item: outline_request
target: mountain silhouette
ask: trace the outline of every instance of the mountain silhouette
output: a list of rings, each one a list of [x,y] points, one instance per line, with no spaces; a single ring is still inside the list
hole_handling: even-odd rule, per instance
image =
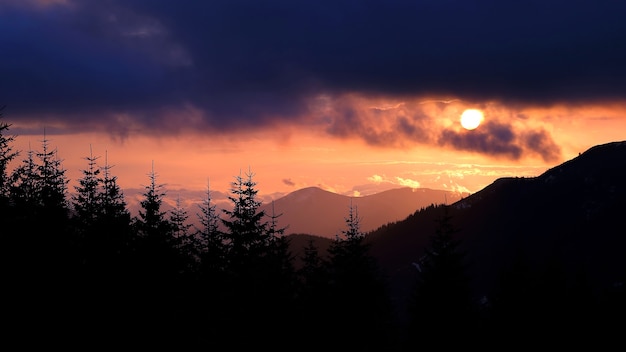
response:
[[[571,160],[550,169],[539,176],[530,178],[514,177],[501,178],[479,191],[451,204],[449,210],[456,235],[466,256],[469,274],[473,280],[473,289],[477,298],[488,299],[496,294],[498,279],[521,259],[531,268],[539,272],[549,267],[559,271],[561,278],[571,285],[583,274],[592,291],[598,294],[623,287],[626,277],[626,227],[624,218],[626,211],[626,140],[595,146]],[[416,270],[414,263],[418,262],[428,245],[428,238],[435,234],[436,219],[442,215],[442,208],[433,207],[415,213],[403,220],[382,227],[368,234],[372,252],[388,275],[398,302],[405,302],[410,291],[409,285]]]
[[[345,229],[345,219],[348,215],[350,206],[355,207],[359,216],[361,231],[366,232],[372,231],[388,223],[402,220],[419,209],[434,204],[452,203],[461,199],[469,194],[448,191],[423,188],[414,188],[404,187],[385,191],[371,195],[359,197],[346,196],[327,191],[317,187],[308,187],[293,192],[271,203],[263,204],[261,208],[268,215],[278,215],[277,222],[278,228],[286,228],[285,234],[306,234],[328,238],[334,238]]]

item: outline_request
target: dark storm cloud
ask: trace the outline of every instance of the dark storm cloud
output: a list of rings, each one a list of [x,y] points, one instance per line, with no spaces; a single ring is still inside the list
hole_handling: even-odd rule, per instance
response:
[[[545,130],[525,131],[515,131],[510,126],[497,122],[488,122],[473,130],[455,130],[449,129],[442,132],[439,140],[439,144],[445,146],[450,146],[456,149],[462,150],[466,150],[494,156],[516,160],[527,154],[539,156],[546,162],[557,162],[561,157],[561,150],[555,143],[550,135]]]
[[[339,95],[350,92],[375,96],[412,95],[451,96],[471,101],[494,100],[515,103],[585,102],[606,99],[622,99],[626,93],[626,2],[618,1],[412,1],[234,1],[93,1],[85,0],[35,7],[36,1],[0,1],[0,75],[3,79],[0,98],[14,117],[41,114],[82,124],[109,114],[130,114],[140,126],[163,126],[164,112],[188,104],[200,110],[203,121],[198,125],[217,129],[261,126],[271,120],[307,114],[309,97],[321,94]],[[392,136],[365,135],[371,144],[383,143]],[[502,152],[515,157],[516,153],[503,138]],[[411,125],[400,122],[399,127],[410,134]]]

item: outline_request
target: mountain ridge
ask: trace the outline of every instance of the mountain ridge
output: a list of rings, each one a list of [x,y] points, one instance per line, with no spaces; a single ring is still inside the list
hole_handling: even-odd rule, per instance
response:
[[[426,188],[420,188],[400,187],[365,196],[351,197],[335,193],[313,186],[300,189],[290,193],[270,203],[263,204],[259,209],[270,215],[275,214],[278,228],[285,228],[285,234],[307,234],[329,238],[333,238],[345,229],[345,219],[348,215],[351,206],[353,206],[360,220],[361,232],[368,232],[388,223],[401,220],[423,207],[433,204],[442,204],[447,201],[454,202],[470,194]]]
[[[492,297],[496,293],[499,277],[520,259],[537,272],[557,269],[568,284],[575,285],[578,277],[583,274],[596,295],[626,284],[626,228],[622,220],[626,210],[626,186],[623,181],[626,171],[626,141],[618,141],[595,146],[576,157],[552,168],[536,177],[513,177],[499,178],[481,190],[453,203],[448,207],[454,227],[458,229],[456,235],[467,258],[468,272],[473,279],[475,297]],[[441,215],[441,209],[433,208],[418,212],[405,219],[368,233],[372,253],[389,277],[398,302],[408,300],[409,288],[407,284],[416,273],[411,264],[418,260],[428,245],[428,237],[435,233],[435,219]]]

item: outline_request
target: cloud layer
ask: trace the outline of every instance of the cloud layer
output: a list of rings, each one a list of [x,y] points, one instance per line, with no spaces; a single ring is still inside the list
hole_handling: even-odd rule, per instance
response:
[[[182,133],[185,125],[196,130],[219,132],[293,124],[317,125],[333,136],[361,138],[370,145],[399,147],[419,142],[519,158],[527,150],[547,160],[557,159],[559,152],[548,131],[534,128],[517,129],[501,118],[471,136],[443,127],[433,132],[433,116],[416,103],[417,98],[457,99],[472,104],[495,102],[512,107],[529,105],[578,104],[620,100],[626,95],[626,3],[618,1],[527,1],[523,2],[481,1],[303,1],[186,1],[145,0],[77,1],[0,0],[0,77],[4,77],[0,97],[7,106],[6,115],[26,122],[46,120],[79,130],[101,128],[123,136],[133,133]],[[388,105],[370,106],[383,101],[409,104],[401,115]]]

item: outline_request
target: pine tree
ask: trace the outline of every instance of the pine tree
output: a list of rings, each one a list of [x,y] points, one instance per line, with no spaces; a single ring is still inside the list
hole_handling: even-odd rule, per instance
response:
[[[98,217],[98,213],[101,209],[99,202],[99,188],[102,180],[99,178],[100,170],[97,165],[97,161],[98,157],[94,157],[90,145],[90,155],[84,159],[88,162],[87,168],[82,171],[83,177],[77,181],[80,184],[74,187],[76,192],[72,197],[72,204],[76,214],[75,216],[78,221],[78,226],[83,235],[92,230]]]
[[[328,262],[331,281],[330,289],[333,329],[338,331],[347,327],[354,331],[358,331],[364,336],[368,336],[367,340],[348,335],[343,335],[335,342],[344,347],[361,350],[376,350],[388,348],[391,336],[391,307],[386,290],[386,282],[374,257],[369,254],[369,245],[365,240],[365,235],[360,229],[360,219],[357,207],[353,205],[351,200],[348,215],[345,219],[346,227],[336,239],[330,245]]]
[[[179,195],[176,200],[175,206],[170,212],[169,221],[172,227],[172,233],[174,242],[178,247],[179,249],[183,250],[183,248],[187,247],[190,240],[188,237],[189,235],[189,229],[192,225],[187,222],[189,216],[186,210],[182,206]]]
[[[180,326],[180,303],[187,291],[182,283],[187,267],[186,259],[177,246],[173,232],[174,228],[162,206],[166,193],[164,185],[157,183],[158,176],[154,169],[154,163],[149,174],[150,183],[146,187],[140,204],[141,208],[138,215],[134,220],[134,226],[137,236],[133,254],[135,261],[133,269],[135,277],[131,285],[135,298],[132,309],[136,311],[141,323],[138,324],[143,333],[147,334],[146,338],[161,341],[176,336]]]
[[[284,244],[279,238],[281,230],[271,226],[265,219],[266,213],[260,209],[261,203],[257,198],[256,183],[253,179],[254,174],[250,171],[243,177],[240,173],[231,184],[231,194],[229,198],[233,204],[232,210],[222,210],[229,218],[221,220],[225,227],[225,242],[227,249],[228,288],[227,295],[231,308],[228,319],[229,332],[236,332],[232,337],[242,334],[250,336],[248,341],[235,340],[242,344],[236,347],[271,346],[276,343],[273,332],[278,328],[283,328],[287,326],[273,324],[277,320],[282,323],[291,303],[288,290],[290,284],[282,280],[288,280],[289,273],[285,271],[287,262]],[[278,319],[269,319],[274,315]]]
[[[117,183],[117,176],[111,175],[111,170],[113,166],[108,163],[108,153],[105,153],[105,164],[101,169],[103,173],[102,184],[103,189],[100,195],[101,199],[102,210],[105,216],[105,217],[122,218],[127,218],[130,214],[127,208],[127,204],[124,198],[123,192]]]
[[[300,327],[298,339],[305,340],[320,330],[319,321],[327,321],[331,320],[336,312],[331,310],[330,280],[327,263],[321,255],[318,247],[312,237],[303,249],[302,261],[302,265],[297,271],[298,284],[297,299],[297,311],[299,315],[295,323]],[[309,346],[312,351],[327,346],[328,342],[322,339],[315,339],[309,342]],[[322,329],[326,331],[326,326]]]
[[[35,153],[40,162],[37,165],[37,175],[40,183],[39,190],[40,203],[47,214],[52,217],[67,218],[69,209],[67,201],[67,186],[69,181],[65,175],[66,171],[62,166],[62,160],[58,158],[58,153],[56,149],[49,150],[49,140],[46,138],[44,129],[44,137],[42,141],[42,151]]]
[[[78,277],[79,259],[75,240],[71,235],[69,223],[69,206],[66,198],[68,181],[56,150],[51,150],[44,131],[41,153],[29,150],[25,160],[12,172],[10,196],[15,212],[15,222],[20,228],[12,240],[13,273],[18,281],[11,286],[22,293],[13,304],[25,309],[20,315],[43,317],[50,316],[71,315],[75,306],[72,300]]]
[[[0,209],[4,209],[8,205],[7,203],[9,196],[10,182],[8,170],[8,164],[20,154],[12,150],[11,144],[15,139],[15,135],[7,136],[6,133],[11,125],[2,121],[3,116],[2,112],[4,109],[4,105],[0,109]]]
[[[66,170],[62,168],[61,161],[56,150],[49,150],[49,141],[44,135],[42,143],[42,152],[36,152],[29,148],[26,157],[19,166],[14,169],[11,175],[10,199],[14,206],[16,216],[20,218],[15,220],[22,224],[22,232],[44,237],[41,241],[35,241],[35,244],[44,247],[54,244],[60,246],[62,241],[67,246],[70,240],[67,236],[69,215],[69,205],[67,199],[67,185],[69,181],[65,175]]]
[[[230,319],[231,314],[229,305],[230,297],[229,282],[226,275],[226,250],[223,233],[219,229],[219,217],[216,210],[216,205],[212,203],[212,195],[209,182],[207,184],[206,196],[199,205],[200,212],[196,214],[199,220],[199,225],[196,229],[194,236],[193,254],[198,265],[199,282],[198,289],[201,304],[195,307],[196,314],[203,317],[199,326],[202,336],[208,340],[217,341],[224,339],[224,331],[228,331],[224,323]]]
[[[87,168],[82,170],[83,176],[75,188],[76,192],[72,197],[75,214],[73,220],[78,231],[83,248],[84,257],[83,261],[86,265],[86,270],[101,281],[105,274],[109,280],[120,275],[122,270],[124,256],[128,255],[130,231],[130,214],[126,208],[126,204],[121,191],[116,183],[116,178],[110,175],[110,166],[105,157],[105,166],[101,167],[97,166],[97,160],[90,147],[90,154],[87,158]]]
[[[295,316],[293,309],[295,303],[296,281],[296,271],[294,267],[294,258],[290,250],[290,241],[285,235],[286,227],[279,227],[277,220],[283,214],[276,214],[274,207],[274,203],[272,201],[272,211],[268,225],[269,246],[267,256],[268,274],[265,285],[269,287],[268,303],[272,303],[276,307],[275,314],[284,324],[277,324],[277,326],[287,333],[292,333],[293,324],[289,323]]]
[[[466,269],[465,254],[460,247],[461,241],[453,236],[459,231],[453,225],[448,205],[442,205],[443,213],[441,217],[437,219],[435,234],[430,237],[430,243],[419,263],[419,269],[416,276],[416,283],[410,305],[410,311],[411,321],[409,334],[411,343],[417,346],[426,345],[441,348],[457,347],[459,342],[449,338],[451,333],[461,339],[467,339],[472,337],[472,329],[478,327],[470,288],[470,283]]]
[[[130,255],[132,238],[131,237],[131,216],[127,206],[123,192],[117,183],[117,176],[112,175],[111,170],[113,166],[108,163],[108,153],[105,151],[105,164],[101,168],[102,173],[101,186],[101,190],[99,194],[100,216],[100,227],[104,229],[112,252],[119,258],[124,260]]]
[[[196,214],[200,222],[201,227],[197,229],[194,237],[197,241],[195,249],[201,265],[201,270],[203,274],[213,277],[224,271],[225,267],[225,251],[224,236],[219,227],[219,223],[220,219],[217,213],[216,205],[212,203],[212,198],[210,184],[207,184],[206,196],[199,206],[200,212]]]
[[[12,202],[17,209],[16,213],[22,217],[21,223],[27,224],[32,221],[38,207],[38,185],[37,168],[34,157],[36,152],[29,148],[26,155],[19,166],[14,169],[11,175],[11,182],[10,197]]]
[[[157,175],[152,165],[152,171],[148,174],[150,182],[146,187],[140,204],[141,208],[138,215],[134,220],[134,225],[137,237],[135,246],[140,263],[140,268],[145,279],[154,281],[153,283],[163,282],[173,279],[181,269],[181,261],[180,252],[173,234],[173,226],[167,217],[167,212],[162,210],[163,201],[166,194],[163,184],[157,184]]]
[[[145,191],[143,194],[143,198],[140,202],[141,209],[139,211],[139,215],[135,218],[135,222],[138,232],[141,237],[146,238],[164,245],[171,245],[172,226],[166,217],[167,213],[161,210],[163,201],[166,194],[163,184],[157,184],[157,175],[154,170],[154,164],[152,170],[148,175],[150,180],[149,184],[145,186]]]
[[[267,229],[268,223],[264,221],[265,212],[260,210],[261,202],[257,200],[257,195],[258,191],[255,187],[256,183],[253,179],[254,174],[249,171],[245,177],[240,174],[231,184],[231,194],[229,198],[233,206],[232,210],[223,209],[223,212],[227,215],[227,219],[221,219],[226,228],[225,239],[229,249],[229,257],[234,261],[231,265],[238,266],[243,265],[245,266],[248,259],[256,259],[266,247],[270,239]]]

